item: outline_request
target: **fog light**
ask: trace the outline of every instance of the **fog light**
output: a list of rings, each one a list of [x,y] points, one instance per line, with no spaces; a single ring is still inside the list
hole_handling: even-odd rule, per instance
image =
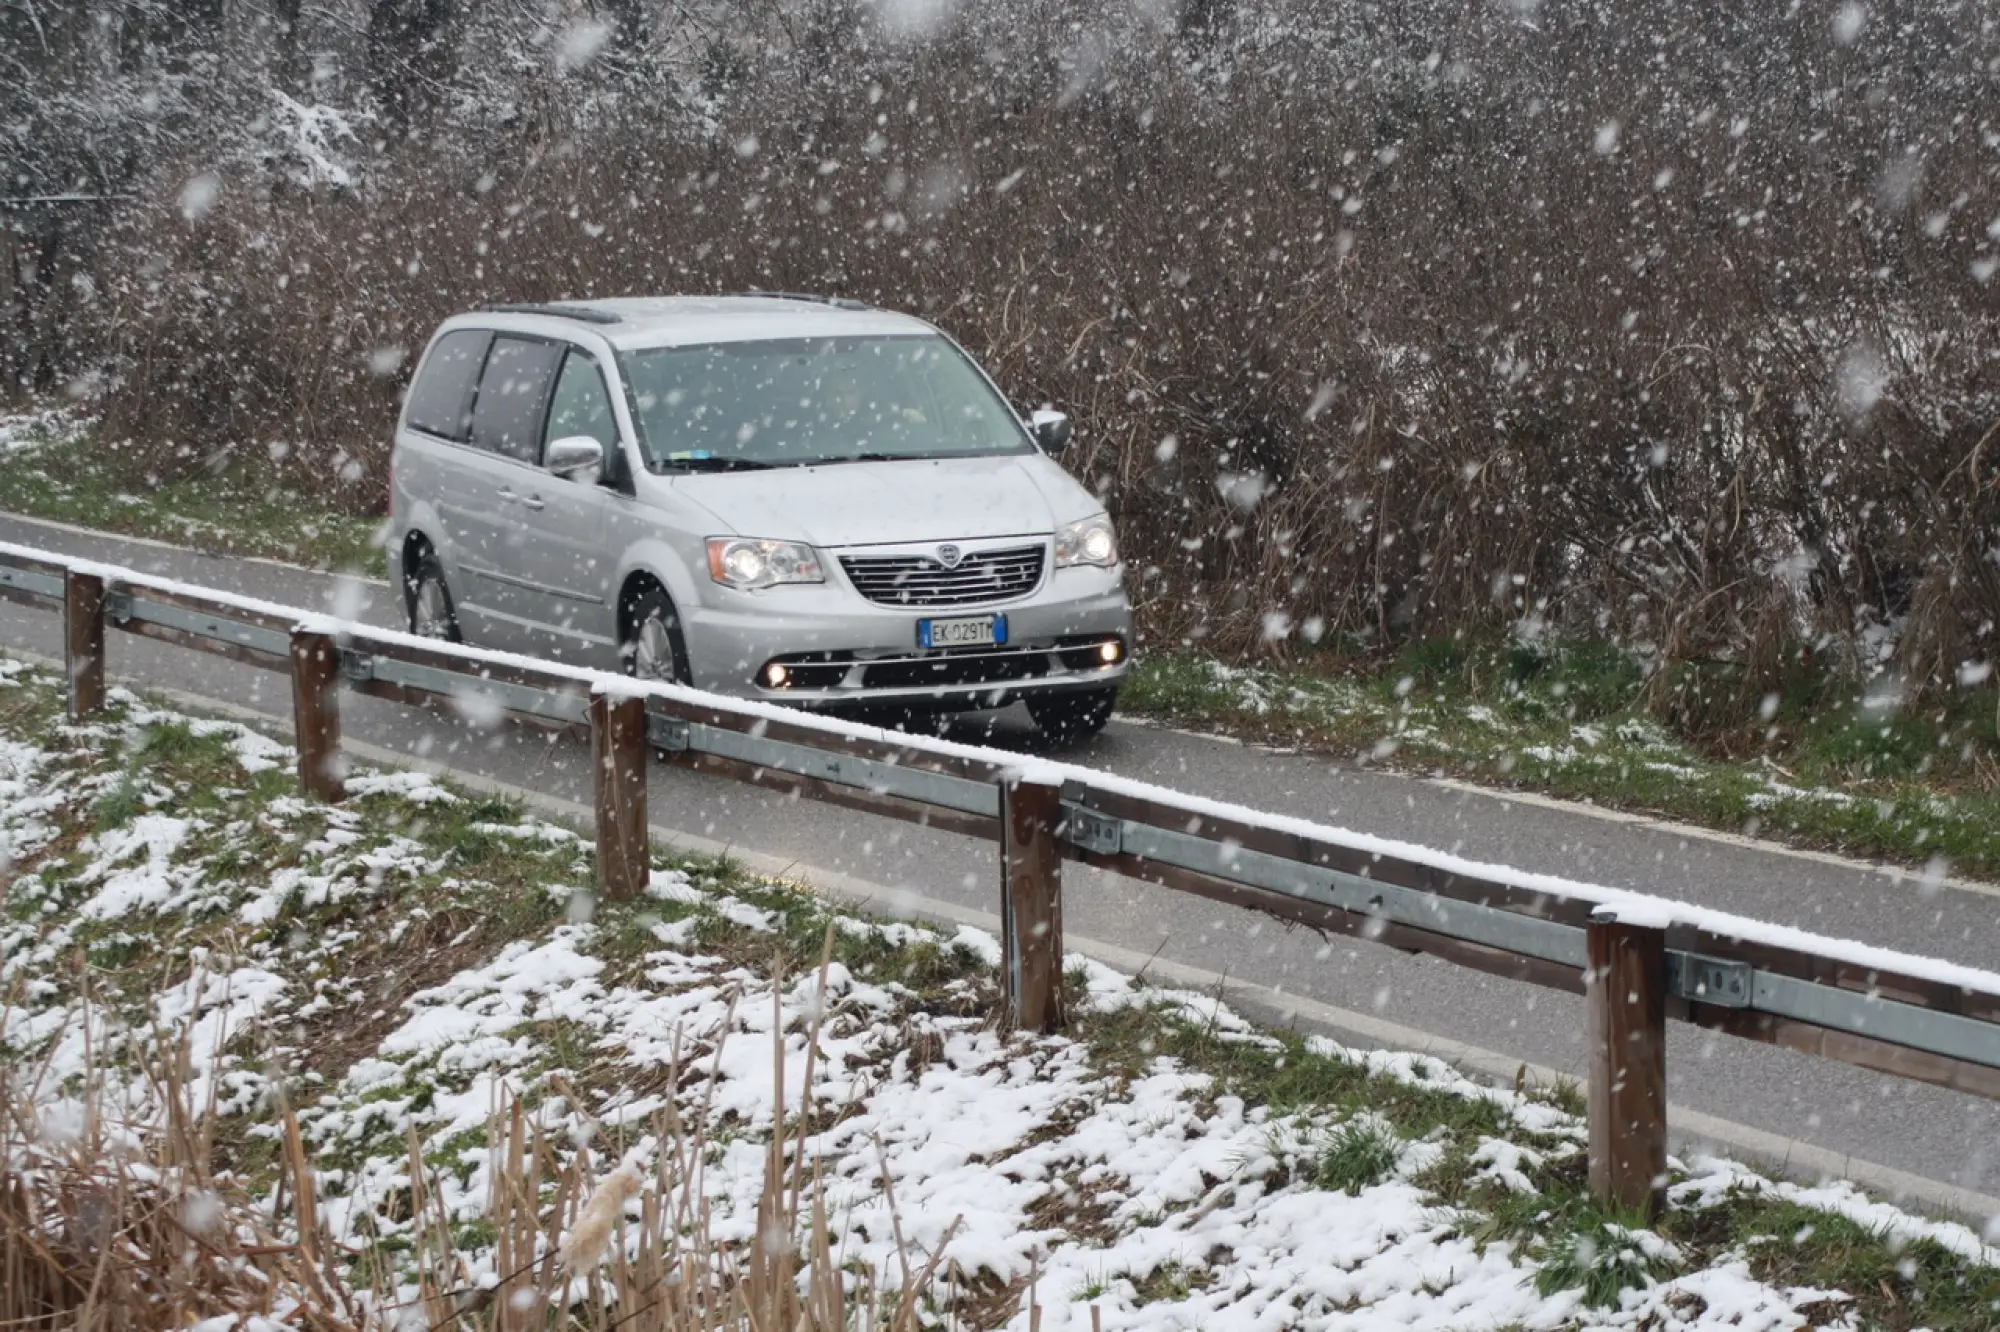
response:
[[[786,667],[779,663],[774,662],[767,665],[764,671],[766,685],[770,688],[784,688],[789,682],[789,673]]]
[[[1115,640],[1106,642],[1100,645],[1099,654],[1101,662],[1106,665],[1112,665],[1118,663],[1123,657],[1124,653],[1123,644]]]

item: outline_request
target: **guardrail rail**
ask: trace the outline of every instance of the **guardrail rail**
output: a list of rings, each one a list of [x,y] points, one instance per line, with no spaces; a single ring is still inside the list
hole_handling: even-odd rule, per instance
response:
[[[62,614],[70,714],[80,719],[104,708],[108,629],[290,674],[301,786],[325,802],[342,799],[339,695],[349,691],[420,707],[455,707],[470,697],[523,718],[588,727],[593,745],[598,889],[613,901],[642,893],[648,873],[647,750],[677,766],[996,842],[1000,850],[1005,1023],[1028,1030],[1062,1027],[1062,862],[1079,862],[1290,921],[1585,996],[1591,1064],[1587,1082],[1590,1182],[1600,1198],[1648,1211],[1661,1205],[1666,1174],[1665,1022],[1677,1021],[2000,1100],[2000,976],[1799,933],[1658,898],[1527,875],[1142,785],[1087,768],[911,736],[658,683],[424,639],[28,548],[0,544],[0,599]]]

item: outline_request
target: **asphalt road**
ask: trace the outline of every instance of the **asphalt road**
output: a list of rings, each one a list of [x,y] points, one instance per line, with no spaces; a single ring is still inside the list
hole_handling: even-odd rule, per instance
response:
[[[1451,850],[1470,857],[1663,895],[1899,949],[2000,970],[2000,892],[1974,885],[1923,886],[1912,876],[1479,791],[1115,719],[1104,735],[1066,757],[1171,787]],[[1257,916],[1103,873],[1066,870],[1065,921],[1067,930],[1571,1073],[1586,1073],[1580,1000],[1350,939],[1328,940]],[[2000,1104],[1727,1037],[1674,1026],[1667,1055],[1672,1103],[1847,1156],[1980,1193],[2000,1194]],[[987,911],[997,910],[997,859],[991,845],[655,765],[651,778],[652,821],[812,867]],[[486,729],[365,698],[343,700],[348,736],[568,799],[588,800],[587,746],[575,738],[524,728]],[[59,529],[0,514],[0,538],[386,625],[400,616],[385,589],[266,562],[215,557]],[[114,674],[290,719],[289,683],[281,676],[114,633],[110,661]],[[0,644],[49,655],[61,651],[56,617],[0,603]],[[954,724],[952,738],[1034,750],[1040,742],[1020,708]]]

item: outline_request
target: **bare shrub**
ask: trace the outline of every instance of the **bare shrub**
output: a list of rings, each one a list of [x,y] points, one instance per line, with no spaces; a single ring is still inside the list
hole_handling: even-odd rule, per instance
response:
[[[627,1328],[635,1332],[917,1332],[955,1222],[926,1260],[916,1252],[886,1284],[848,1262],[828,1215],[808,1112],[787,1115],[782,1035],[773,1084],[774,1117],[753,1233],[747,1241],[718,1235],[704,1180],[717,1145],[705,1114],[683,1115],[671,1102],[648,1123],[652,1162],[605,1161],[504,1093],[488,1123],[490,1266],[482,1278],[447,1206],[436,1166],[409,1130],[408,1227],[393,1244],[333,1233],[323,1218],[317,1176],[297,1120],[288,1109],[274,1116],[281,1149],[273,1193],[253,1201],[245,1182],[219,1166],[214,1102],[197,1111],[185,1042],[151,1064],[88,1070],[80,1100],[48,1095],[32,1070],[0,1082],[0,1324],[27,1332],[175,1329],[212,1316],[256,1314],[320,1332],[372,1332],[411,1325],[484,1329]],[[104,1087],[133,1085],[153,1084],[136,1118]],[[830,1005],[819,1006],[806,1033],[806,1086]],[[824,993],[831,954],[830,925],[817,976]]]

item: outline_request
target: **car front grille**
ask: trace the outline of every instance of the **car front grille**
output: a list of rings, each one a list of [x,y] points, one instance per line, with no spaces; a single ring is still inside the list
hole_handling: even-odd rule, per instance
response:
[[[841,556],[841,565],[854,585],[867,599],[883,605],[921,607],[968,605],[1001,601],[1031,593],[1042,581],[1047,547],[1037,544],[967,554],[954,569],[927,555]]]

